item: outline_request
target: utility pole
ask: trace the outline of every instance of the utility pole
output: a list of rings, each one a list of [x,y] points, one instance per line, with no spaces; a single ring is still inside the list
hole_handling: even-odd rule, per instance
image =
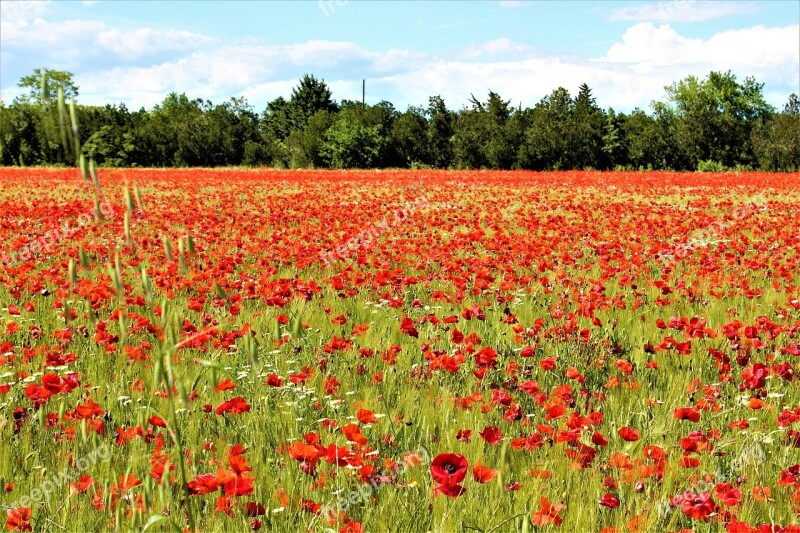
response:
[[[365,104],[365,84],[366,80],[364,79],[362,79],[362,106],[366,105]]]

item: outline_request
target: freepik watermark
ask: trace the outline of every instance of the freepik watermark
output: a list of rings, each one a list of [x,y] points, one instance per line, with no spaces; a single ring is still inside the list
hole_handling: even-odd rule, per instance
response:
[[[100,214],[107,219],[112,218],[114,213],[111,205],[107,200],[99,203],[97,208],[90,212],[86,212],[79,215],[76,221],[64,220],[59,228],[49,231],[9,254],[0,254],[0,263],[15,266],[22,262],[31,261],[43,253],[50,254],[54,253],[56,245],[73,235],[81,229],[100,219]]]
[[[411,201],[405,202],[378,221],[373,223],[332,250],[320,254],[320,258],[325,268],[337,261],[347,259],[360,248],[371,243],[382,235],[390,230],[407,222],[418,211],[431,207],[430,202],[422,194]]]
[[[694,481],[686,491],[677,493],[672,496],[663,499],[657,506],[657,512],[660,520],[666,519],[670,513],[684,501],[690,501],[705,493],[710,494],[714,492],[715,485],[739,475],[745,466],[762,464],[766,460],[766,456],[760,445],[754,443],[751,447],[744,448],[741,452],[731,463],[727,473],[720,469],[714,474],[707,473],[699,479]]]
[[[676,245],[674,255],[675,259],[683,259],[689,256],[694,249],[701,247],[705,247],[722,241],[722,231],[734,224],[747,218],[757,212],[765,212],[768,208],[768,200],[762,195],[758,195],[737,206],[733,211],[732,216],[732,220],[727,220],[720,218],[716,220],[704,228],[694,231],[686,242]]]
[[[63,487],[66,483],[74,481],[93,466],[99,462],[107,463],[112,459],[111,450],[107,444],[103,445],[93,450],[87,455],[75,461],[75,471],[71,472],[65,468],[60,473],[54,472],[45,478],[38,487],[32,489],[30,493],[9,504],[1,504],[0,507],[5,511],[22,507],[29,508],[34,505],[47,500]]]
[[[323,12],[325,16],[329,16],[334,13],[337,7],[341,7],[347,4],[348,0],[318,0],[319,9]]]
[[[335,507],[327,506],[322,508],[321,515],[326,519],[335,520],[342,513],[346,513],[350,507],[361,501],[365,504],[370,502],[372,497],[385,485],[394,483],[410,469],[430,464],[431,460],[429,453],[424,448],[420,448],[415,452],[406,454],[401,462],[397,463],[392,467],[390,475],[373,476],[365,483],[338,498]]]

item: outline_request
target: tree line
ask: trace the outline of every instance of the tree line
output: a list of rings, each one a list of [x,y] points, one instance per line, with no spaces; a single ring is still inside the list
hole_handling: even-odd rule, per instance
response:
[[[627,114],[598,106],[590,87],[583,83],[575,96],[561,86],[531,107],[516,106],[491,90],[484,101],[473,96],[461,110],[450,110],[441,96],[430,96],[427,106],[398,111],[388,100],[371,105],[349,100],[335,101],[327,83],[310,75],[303,76],[288,98],[277,97],[259,114],[241,97],[219,104],[173,92],[150,110],[130,111],[124,104],[99,106],[74,105],[83,156],[103,166],[117,167],[268,166],[282,168],[429,168],[565,170],[575,169],[684,170],[759,169],[769,171],[800,171],[800,99],[793,93],[782,110],[775,109],[764,101],[762,84],[749,77],[740,82],[732,72],[711,72],[703,80],[691,75],[666,87],[663,101],[653,101],[648,112],[637,108]],[[0,102],[0,164],[5,165],[74,165],[76,157],[63,140],[64,124],[53,95],[58,89],[68,101],[80,93],[70,72],[37,69],[18,83],[26,91],[9,105]]]

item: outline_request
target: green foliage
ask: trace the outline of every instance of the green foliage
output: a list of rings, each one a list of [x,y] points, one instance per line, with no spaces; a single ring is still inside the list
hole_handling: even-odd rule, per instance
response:
[[[510,128],[510,121],[513,112],[509,101],[504,101],[497,93],[490,91],[486,103],[479,102],[473,95],[471,99],[472,109],[466,109],[458,115],[456,131],[453,140],[456,164],[459,168],[478,168],[507,169],[512,167],[516,150]]]
[[[405,113],[399,114],[393,122],[389,137],[393,145],[393,149],[397,159],[396,166],[428,165],[431,160],[431,151],[426,140],[428,129],[428,123],[422,109],[410,107]]]
[[[262,116],[262,130],[271,138],[281,141],[288,137],[292,129],[292,117],[291,104],[282,97],[279,97],[268,104]]]
[[[308,75],[304,75],[297,87],[293,89],[290,102],[289,101],[291,122],[293,129],[304,129],[310,118],[320,111],[334,112],[338,109],[332,99],[332,94],[324,80],[317,80],[314,76]]]
[[[770,171],[800,171],[800,100],[796,94],[792,94],[789,99],[782,113],[771,116],[763,122],[758,122],[754,128],[751,137],[755,156],[760,167]]]
[[[64,98],[68,101],[77,97],[79,88],[72,82],[73,74],[69,72],[49,69],[35,68],[32,74],[22,77],[18,83],[18,87],[28,90],[28,92],[21,95],[17,98],[18,102],[43,105],[45,103],[56,99],[58,88],[62,88],[64,92]]]
[[[763,84],[759,84],[752,78],[747,78],[741,83],[737,82],[736,76],[731,73],[711,72],[704,81],[692,76],[666,87],[668,102],[678,119],[675,123],[675,140],[687,167],[694,168],[702,161],[710,160],[717,161],[728,167],[752,162],[754,158],[750,138],[753,127],[762,120],[770,116],[773,110],[763,99]]]
[[[375,166],[383,147],[383,141],[378,126],[368,126],[353,120],[347,120],[346,116],[340,116],[338,120],[331,126],[325,134],[325,139],[321,151],[322,155],[332,168],[370,168]]]
[[[728,169],[721,163],[716,161],[710,160],[705,161],[700,161],[697,166],[697,172],[722,172]]]
[[[434,96],[429,98],[428,114],[429,118],[428,130],[427,134],[430,153],[430,161],[433,166],[439,168],[446,168],[452,165],[454,153],[452,141],[454,130],[454,114],[446,108],[444,99],[440,96]]]
[[[532,112],[530,128],[526,132],[524,142],[520,149],[519,164],[521,168],[537,170],[560,170],[572,168],[572,155],[569,150],[570,145],[569,134],[573,101],[568,91],[563,87],[557,89],[537,103]]]
[[[0,163],[4,165],[74,165],[76,145],[68,140],[80,137],[83,156],[101,165],[118,167],[225,166],[239,165],[284,168],[358,167],[469,168],[554,170],[611,168],[692,170],[716,168],[758,168],[775,171],[800,170],[800,103],[794,94],[784,110],[778,114],[763,100],[763,85],[748,77],[740,83],[732,73],[711,72],[704,80],[691,75],[667,87],[665,101],[653,101],[650,114],[638,109],[626,114],[600,108],[589,86],[583,83],[574,98],[565,87],[558,88],[530,108],[515,106],[491,90],[485,101],[471,97],[470,105],[456,112],[448,109],[442,96],[429,97],[428,106],[399,112],[386,100],[373,105],[344,100],[336,103],[325,81],[305,74],[288,98],[279,97],[270,102],[259,116],[242,97],[218,105],[173,92],[151,110],[130,111],[124,106],[66,106],[78,92],[71,73],[39,68],[18,83],[29,91],[7,106],[0,102]],[[74,119],[81,131],[66,136]],[[59,106],[55,98],[61,89],[66,104]]]

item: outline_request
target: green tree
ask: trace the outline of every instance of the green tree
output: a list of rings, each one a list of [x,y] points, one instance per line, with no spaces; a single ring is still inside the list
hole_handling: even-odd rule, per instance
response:
[[[510,169],[513,163],[516,150],[513,139],[508,130],[510,120],[513,114],[513,109],[510,105],[510,101],[505,101],[496,93],[490,90],[488,99],[483,109],[483,119],[486,138],[484,150],[486,163],[490,169]]]
[[[35,68],[32,74],[22,77],[18,83],[18,87],[28,90],[17,98],[22,102],[36,104],[40,104],[55,99],[59,87],[63,88],[65,100],[68,101],[78,96],[79,88],[73,83],[73,75],[71,72],[48,69]]]
[[[479,168],[506,169],[511,168],[515,158],[516,148],[509,133],[508,126],[513,113],[510,102],[502,99],[499,94],[490,91],[486,103],[480,102],[473,95],[471,99],[472,108],[463,110],[458,114],[453,142],[454,144],[456,165],[465,168]]]
[[[261,122],[261,129],[272,138],[281,141],[288,137],[291,132],[292,126],[292,118],[291,105],[287,100],[282,97],[278,97],[270,102],[262,115]]]
[[[791,94],[782,113],[773,115],[763,122],[757,123],[752,133],[752,141],[755,155],[759,165],[763,170],[774,171],[800,171],[800,98],[795,94]]]
[[[752,164],[755,160],[752,148],[751,137],[752,130],[758,121],[768,118],[773,111],[763,98],[763,84],[759,84],[752,78],[746,78],[741,84],[730,71],[723,73],[713,71],[703,80],[689,76],[666,87],[667,103],[675,113],[675,140],[681,153],[681,157],[689,168],[696,168],[701,161],[712,161],[728,167]]]
[[[570,151],[570,134],[572,107],[572,99],[567,89],[560,87],[544,98],[534,106],[530,120],[530,126],[525,135],[525,139],[518,156],[518,167],[536,170],[561,170],[574,168],[574,160]]]
[[[571,168],[586,169],[599,169],[608,168],[606,153],[603,150],[603,138],[606,127],[606,117],[604,112],[597,104],[588,85],[584,83],[579,88],[579,92],[571,106],[570,121],[570,126],[568,130],[569,142],[569,147],[571,154]]]
[[[38,162],[48,164],[75,164],[76,152],[70,141],[75,141],[66,133],[69,128],[69,120],[65,115],[65,109],[59,109],[57,102],[59,88],[63,91],[65,103],[73,99],[78,95],[78,88],[72,81],[73,74],[66,71],[36,68],[31,75],[22,77],[18,83],[19,87],[28,91],[16,97],[13,104],[33,106],[40,116],[35,128],[36,139],[26,139],[26,147],[37,146],[39,152],[35,158]]]
[[[370,168],[375,167],[383,149],[384,139],[380,133],[380,127],[376,125],[368,126],[348,113],[342,111],[335,122],[326,132],[321,150],[321,155],[332,168]]]
[[[625,115],[617,115],[613,109],[610,109],[606,115],[606,121],[604,131],[602,138],[602,150],[606,164],[606,168],[624,167],[627,163],[627,156],[624,136],[622,132],[622,125],[625,119]]]
[[[637,108],[621,122],[621,131],[626,152],[626,166],[638,170],[675,168],[675,145],[670,134],[672,118],[671,112],[665,113],[656,111],[652,117],[642,110]]]
[[[47,160],[42,158],[43,153],[39,144],[41,136],[38,131],[41,126],[41,113],[31,104],[15,102],[7,107],[0,100],[0,164],[24,166],[30,165],[47,164]]]
[[[454,158],[453,163],[456,168],[483,168],[487,166],[483,145],[485,138],[484,126],[480,112],[476,109],[463,109],[456,115],[453,139]]]
[[[397,156],[396,166],[407,167],[416,164],[431,165],[430,151],[426,141],[428,126],[424,110],[410,106],[407,111],[401,114],[394,120],[390,134],[389,139],[392,144],[392,150]]]
[[[427,135],[430,154],[430,161],[433,166],[439,168],[448,168],[453,164],[454,160],[453,143],[452,144],[454,121],[454,117],[452,112],[447,109],[444,99],[440,96],[434,96],[429,98],[428,114],[429,118]]]
[[[322,153],[322,149],[325,142],[325,134],[335,121],[335,114],[327,110],[321,110],[311,116],[303,130],[293,130],[285,142],[290,158],[289,166],[293,168],[312,167],[320,167],[326,165]]]
[[[189,99],[184,93],[178,94],[172,91],[162,102],[154,107],[143,127],[141,139],[146,143],[153,156],[153,163],[157,166],[200,166],[209,164],[209,155],[215,150],[209,144],[209,132],[204,112],[208,105],[199,99]]]
[[[332,99],[332,93],[324,80],[318,79],[313,76],[306,74],[300,81],[298,86],[293,89],[290,101],[291,111],[291,124],[293,129],[303,130],[311,117],[320,111],[334,112],[338,110]]]

